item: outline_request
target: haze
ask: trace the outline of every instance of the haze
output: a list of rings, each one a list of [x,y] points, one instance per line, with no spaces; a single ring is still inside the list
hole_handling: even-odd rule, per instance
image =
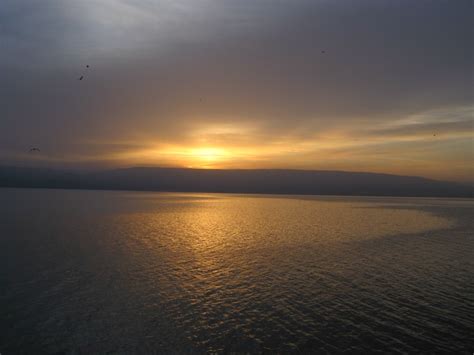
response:
[[[474,182],[472,62],[472,0],[422,0],[417,1],[241,0],[97,0],[65,1],[3,0],[0,9],[0,164],[51,167],[76,167],[99,168],[142,166],[213,168],[275,168],[340,170],[391,173],[468,182]],[[30,147],[39,147],[41,152],[29,152]]]

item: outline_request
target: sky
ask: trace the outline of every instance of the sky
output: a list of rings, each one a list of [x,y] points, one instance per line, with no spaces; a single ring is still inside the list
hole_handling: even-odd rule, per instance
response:
[[[140,166],[211,168],[280,168],[380,172],[474,183],[473,31],[472,26],[473,2],[468,0],[82,0],[0,0],[0,164],[93,169]],[[28,152],[35,146],[41,151]]]

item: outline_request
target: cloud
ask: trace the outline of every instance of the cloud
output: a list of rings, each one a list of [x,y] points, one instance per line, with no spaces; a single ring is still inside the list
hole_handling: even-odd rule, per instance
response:
[[[272,165],[296,164],[319,167],[321,159],[307,152],[320,152],[323,148],[344,150],[346,144],[365,145],[370,151],[372,143],[388,140],[401,143],[411,140],[422,142],[436,132],[446,133],[451,138],[465,139],[470,127],[470,117],[461,111],[472,104],[471,2],[467,0],[451,1],[353,1],[302,0],[288,1],[176,0],[172,1],[88,0],[73,3],[59,0],[5,0],[0,9],[0,69],[4,74],[0,94],[0,152],[4,159],[14,160],[30,144],[41,145],[49,158],[73,162],[82,159],[104,163],[108,157],[116,163],[124,155],[173,147],[205,145],[254,150],[256,154],[247,154],[231,164],[245,167],[249,160]],[[157,155],[156,164],[173,162]],[[349,165],[349,153],[338,158]],[[85,75],[85,80],[78,82],[78,75]]]
[[[433,136],[440,137],[472,136],[474,131],[474,106],[468,106],[466,107],[456,107],[448,109],[443,109],[420,113],[404,118],[400,120],[382,124],[381,127],[370,129],[364,132],[370,136],[384,139],[391,137],[401,139],[425,138]]]

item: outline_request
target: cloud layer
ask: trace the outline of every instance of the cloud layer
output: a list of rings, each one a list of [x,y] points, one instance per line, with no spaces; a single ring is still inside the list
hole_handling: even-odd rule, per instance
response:
[[[471,0],[447,1],[439,0],[401,1],[251,0],[164,0],[160,1],[106,0],[63,1],[5,0],[0,8],[0,66],[3,84],[0,88],[0,159],[5,163],[23,163],[90,166],[167,165],[215,167],[279,167],[382,171],[463,180],[473,180],[472,71]],[[31,145],[42,146],[42,154],[32,157],[26,150]]]

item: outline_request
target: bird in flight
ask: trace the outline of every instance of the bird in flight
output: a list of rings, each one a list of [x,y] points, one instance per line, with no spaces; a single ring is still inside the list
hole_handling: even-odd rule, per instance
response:
[[[84,75],[82,75],[77,79],[81,81],[84,79]],[[87,69],[91,66],[87,64],[86,67]]]
[[[36,152],[40,152],[40,149],[35,147],[31,148],[29,150],[30,153]]]

